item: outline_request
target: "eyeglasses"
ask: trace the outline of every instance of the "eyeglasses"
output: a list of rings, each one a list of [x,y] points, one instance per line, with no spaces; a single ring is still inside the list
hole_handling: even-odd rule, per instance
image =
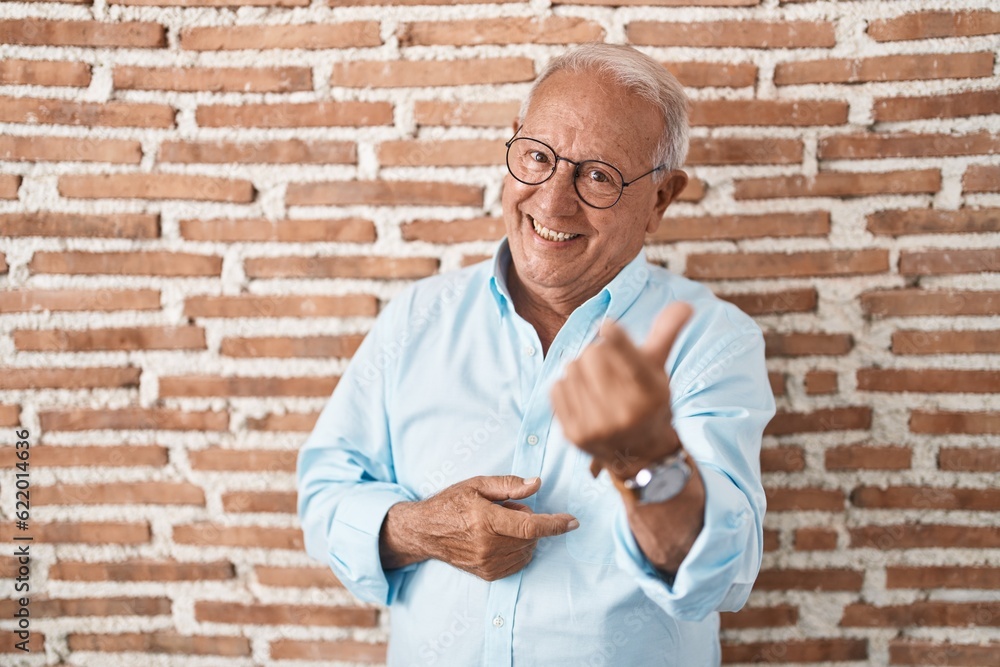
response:
[[[619,169],[612,165],[598,160],[587,160],[579,162],[557,155],[551,147],[539,140],[525,137],[516,137],[519,127],[514,136],[505,144],[507,148],[507,166],[510,173],[516,180],[527,185],[539,185],[550,179],[555,172],[560,160],[574,165],[574,187],[581,201],[591,207],[597,209],[606,209],[615,205],[620,199],[625,188],[648,175],[665,168],[665,164],[658,166],[626,183]]]

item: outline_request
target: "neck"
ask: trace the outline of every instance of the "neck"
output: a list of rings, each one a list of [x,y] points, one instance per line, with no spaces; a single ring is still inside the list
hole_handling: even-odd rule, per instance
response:
[[[533,288],[520,279],[512,262],[508,274],[508,287],[516,313],[533,326],[541,342],[543,353],[547,352],[553,340],[569,317],[577,308],[598,292],[600,288],[584,294],[568,294],[560,290],[549,290]]]

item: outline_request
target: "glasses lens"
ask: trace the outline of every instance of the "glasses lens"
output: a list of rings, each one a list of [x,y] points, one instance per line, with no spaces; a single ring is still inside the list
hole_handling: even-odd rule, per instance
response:
[[[551,150],[543,144],[535,140],[524,138],[514,140],[509,146],[507,154],[507,165],[512,175],[518,180],[527,184],[539,184],[545,181],[551,174],[555,168],[556,162],[555,157]]]
[[[617,169],[605,163],[598,161],[585,161],[579,165],[576,180],[576,188],[581,198],[590,205],[599,208],[608,207],[616,203],[623,190],[621,174]]]

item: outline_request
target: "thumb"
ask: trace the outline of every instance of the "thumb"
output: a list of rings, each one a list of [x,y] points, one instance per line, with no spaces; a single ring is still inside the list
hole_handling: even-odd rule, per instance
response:
[[[511,499],[523,499],[537,492],[540,487],[540,481],[537,477],[526,480],[520,477],[512,475],[502,476],[482,476],[474,479],[474,485],[477,491],[485,498],[492,501],[505,501]]]
[[[664,366],[677,336],[689,319],[693,311],[689,304],[679,301],[671,304],[662,310],[656,317],[649,334],[641,349],[646,355],[660,367]]]

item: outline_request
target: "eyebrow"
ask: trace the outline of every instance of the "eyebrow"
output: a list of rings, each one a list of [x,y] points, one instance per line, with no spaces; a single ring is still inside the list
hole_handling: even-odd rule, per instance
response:
[[[602,154],[594,156],[585,157],[579,160],[574,159],[574,161],[580,162],[589,161],[599,161],[613,166],[620,171],[622,171],[620,167],[612,161],[605,158]],[[520,137],[534,139],[542,142],[549,146],[553,143],[551,139],[530,134],[523,133],[523,126],[518,130],[521,131]],[[567,157],[569,156],[563,155],[559,157]]]

